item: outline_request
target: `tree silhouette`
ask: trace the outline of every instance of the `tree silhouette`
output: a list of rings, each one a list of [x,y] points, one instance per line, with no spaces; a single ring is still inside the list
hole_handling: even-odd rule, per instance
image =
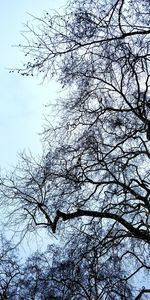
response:
[[[110,1],[83,0],[75,2],[71,1],[63,16],[58,14],[51,16],[47,13],[41,18],[34,17],[32,25],[27,24],[29,36],[26,40],[27,45],[21,45],[28,59],[23,68],[17,71],[23,75],[43,74],[43,78],[50,78],[56,75],[65,91],[64,95],[56,106],[56,112],[60,117],[58,125],[54,128],[48,125],[44,132],[46,154],[39,163],[24,155],[22,157],[22,165],[9,177],[1,177],[1,205],[8,205],[11,212],[7,222],[24,222],[24,230],[34,230],[43,226],[55,233],[69,227],[68,231],[73,231],[75,227],[81,230],[88,231],[88,225],[96,221],[101,231],[99,238],[103,252],[112,258],[111,249],[115,247],[120,260],[127,266],[132,265],[132,272],[126,280],[128,281],[143,269],[148,271],[150,267],[148,258],[150,239],[150,229],[149,216],[150,212],[149,163],[150,156],[149,145],[150,100],[149,85],[150,69],[149,38],[150,32],[149,21],[150,5],[148,0],[114,0]]]
[[[17,299],[18,292],[17,294],[17,292],[19,284],[19,279],[21,275],[21,269],[17,255],[17,251],[14,249],[12,244],[7,240],[5,238],[2,234],[0,237],[0,299],[3,300],[7,300],[11,299],[13,300]]]

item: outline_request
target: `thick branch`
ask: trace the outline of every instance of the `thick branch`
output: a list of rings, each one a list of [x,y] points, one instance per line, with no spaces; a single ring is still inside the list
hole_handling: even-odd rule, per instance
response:
[[[136,228],[128,222],[123,218],[122,217],[115,214],[109,212],[105,212],[89,211],[79,209],[75,212],[71,213],[65,213],[58,210],[55,218],[53,223],[51,227],[52,227],[53,232],[55,233],[56,231],[57,224],[60,218],[62,218],[64,222],[65,221],[77,218],[84,216],[98,218],[105,219],[103,218],[114,220],[125,227],[131,234],[132,235],[137,238],[145,241],[149,243],[150,243],[150,234],[149,234],[144,230],[140,230]]]
[[[140,300],[142,295],[145,293],[150,293],[150,289],[144,289],[146,288],[142,289],[138,295],[135,299],[136,300]]]

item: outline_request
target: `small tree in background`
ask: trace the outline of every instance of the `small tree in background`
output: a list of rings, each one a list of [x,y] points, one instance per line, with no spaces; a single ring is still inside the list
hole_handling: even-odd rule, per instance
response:
[[[100,254],[102,263],[113,260],[113,264],[121,263],[123,270],[127,269],[126,282],[128,282],[143,270],[149,271],[150,267],[149,260],[150,228],[150,190],[149,186],[150,174],[149,170],[150,146],[150,95],[149,88],[150,66],[149,41],[150,29],[149,25],[150,3],[146,0],[80,1],[72,1],[63,15],[56,14],[51,17],[48,12],[41,18],[34,18],[32,25],[27,24],[28,33],[27,44],[22,47],[28,60],[23,69],[17,70],[23,75],[32,75],[42,73],[44,78],[50,78],[56,75],[65,90],[65,95],[56,106],[56,112],[61,111],[59,123],[55,128],[47,127],[44,132],[46,155],[37,163],[28,157],[22,155],[22,163],[10,177],[1,177],[1,207],[8,205],[10,211],[7,221],[8,225],[12,222],[24,224],[23,230],[30,231],[43,226],[55,233],[61,230],[66,234],[84,231],[85,235],[92,228],[101,246]],[[143,288],[141,296],[149,289]],[[122,274],[117,271],[118,280]],[[93,227],[93,221],[97,223],[97,227]],[[122,299],[129,299],[125,294]],[[129,276],[130,265],[132,270]],[[140,292],[142,286],[138,286]]]
[[[18,295],[19,277],[20,279],[21,273],[21,268],[17,255],[17,251],[15,250],[14,249],[12,244],[7,240],[5,238],[2,234],[0,237],[0,299],[3,300],[7,300],[11,299],[13,300],[17,299]]]

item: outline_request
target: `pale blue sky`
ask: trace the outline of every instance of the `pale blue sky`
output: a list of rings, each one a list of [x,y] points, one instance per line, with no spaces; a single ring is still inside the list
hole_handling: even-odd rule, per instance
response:
[[[40,81],[36,78],[22,77],[17,74],[10,74],[6,68],[18,66],[23,62],[24,56],[18,48],[12,47],[12,45],[18,44],[23,41],[20,31],[23,30],[23,25],[29,18],[27,12],[37,16],[41,16],[44,10],[55,9],[59,9],[67,1],[63,0],[28,0],[24,1],[16,0],[7,0],[1,1],[0,8],[1,14],[0,23],[0,35],[1,39],[0,58],[0,145],[1,143],[0,152],[0,167],[8,169],[11,166],[16,164],[18,153],[26,149],[28,152],[29,148],[36,156],[41,150],[40,138],[38,134],[41,130],[43,122],[43,115],[47,113],[47,110],[44,105],[59,95],[55,92],[59,89],[54,83],[45,83],[44,85],[40,85]]]

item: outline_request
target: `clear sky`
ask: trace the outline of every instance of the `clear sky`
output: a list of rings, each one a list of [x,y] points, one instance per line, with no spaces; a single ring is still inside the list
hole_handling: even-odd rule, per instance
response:
[[[26,23],[30,18],[27,13],[30,13],[36,16],[41,16],[44,10],[54,9],[59,10],[66,1],[64,0],[28,0],[24,1],[16,0],[7,0],[1,1],[0,8],[1,13],[0,24],[1,47],[0,50],[0,146],[0,167],[8,169],[17,162],[18,153],[23,151],[24,149],[29,150],[34,154],[37,155],[41,150],[40,138],[38,134],[41,130],[44,118],[43,115],[47,113],[45,106],[51,99],[57,98],[57,93],[58,87],[53,83],[45,83],[42,86],[37,78],[21,77],[21,75],[9,73],[8,68],[20,66],[23,61],[24,57],[23,53],[17,48],[12,46],[18,44],[23,41],[21,34],[21,30],[23,30],[23,23]]]

